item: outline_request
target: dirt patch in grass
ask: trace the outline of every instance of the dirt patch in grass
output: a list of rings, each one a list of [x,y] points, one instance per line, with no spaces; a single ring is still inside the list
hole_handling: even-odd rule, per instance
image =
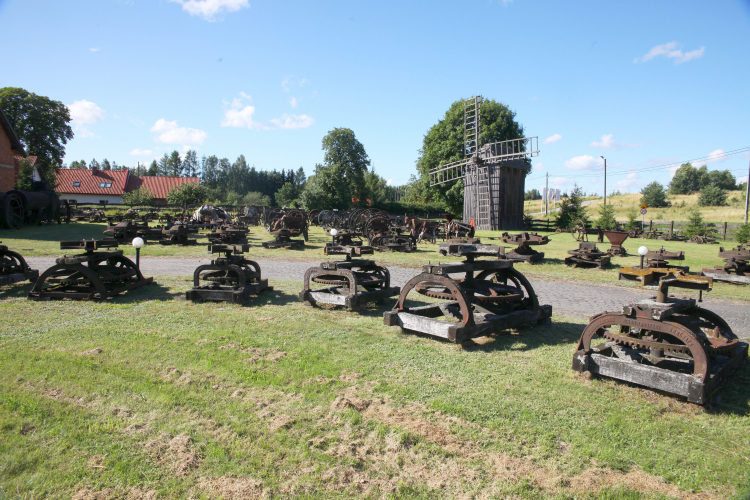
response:
[[[156,500],[158,494],[156,490],[150,489],[143,485],[139,485],[129,489],[126,496],[126,500]]]
[[[168,443],[165,438],[150,441],[143,446],[152,456],[159,465],[166,466],[172,469],[177,477],[184,477],[190,474],[193,470],[198,468],[202,460],[199,454],[195,449],[191,438],[184,434],[180,434],[170,439]]]
[[[225,500],[245,500],[263,497],[263,483],[248,476],[242,477],[238,477],[229,473],[228,475],[212,479],[204,478],[199,481],[198,486],[201,489],[211,498],[221,498]]]
[[[103,353],[103,350],[100,348],[95,348],[90,350],[89,350],[79,353],[79,356],[85,357],[97,355]]]
[[[72,500],[107,500],[115,498],[115,490],[107,488],[103,490],[98,490],[82,489],[75,492],[72,496]]]
[[[335,422],[342,411],[353,410],[360,413],[362,418],[406,431],[401,437],[392,434],[386,438],[386,447],[378,447],[373,438],[353,439],[348,425],[343,426],[345,430],[310,444],[317,447],[326,446],[329,441],[334,442],[325,451],[330,454],[359,461],[360,467],[342,466],[334,467],[326,473],[332,484],[344,487],[355,485],[360,490],[375,486],[384,491],[392,491],[403,479],[400,474],[382,479],[383,466],[379,462],[396,466],[411,478],[419,480],[431,488],[467,492],[465,481],[484,478],[492,483],[516,483],[522,481],[542,490],[562,493],[598,491],[605,488],[628,488],[646,494],[658,494],[685,499],[700,500],[717,499],[721,497],[713,492],[692,493],[683,491],[660,478],[635,468],[627,472],[595,467],[571,476],[536,463],[532,458],[485,452],[479,443],[462,439],[450,429],[465,423],[429,410],[424,405],[411,405],[398,409],[384,399],[360,396],[355,388],[349,388],[331,403],[327,420]],[[411,435],[436,445],[454,455],[446,458],[430,457],[429,462],[413,450],[413,439]],[[566,453],[569,445],[559,442],[557,450]],[[493,432],[483,428],[483,433],[490,436]],[[475,465],[483,462],[484,467]]]

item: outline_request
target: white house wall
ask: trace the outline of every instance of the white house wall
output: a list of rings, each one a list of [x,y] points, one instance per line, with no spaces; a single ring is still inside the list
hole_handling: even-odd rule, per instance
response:
[[[101,200],[105,200],[109,203],[114,204],[118,204],[122,203],[122,196],[118,195],[102,195],[80,194],[76,194],[58,193],[61,200],[75,200],[78,204],[87,203],[93,203],[98,204]]]

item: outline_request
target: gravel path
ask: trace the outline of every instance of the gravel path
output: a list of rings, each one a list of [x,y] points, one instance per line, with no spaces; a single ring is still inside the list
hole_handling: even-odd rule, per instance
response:
[[[594,314],[605,311],[619,311],[624,304],[654,295],[653,291],[595,284],[581,284],[572,282],[548,281],[536,279],[532,282],[541,304],[552,304],[554,313],[586,318]],[[715,312],[725,319],[740,338],[750,338],[750,310],[746,302],[713,299],[709,297],[704,300],[702,306]],[[183,276],[192,275],[197,266],[210,263],[210,258],[146,258],[141,261],[141,268],[145,275],[174,275]],[[310,267],[324,261],[324,258],[305,261],[287,260],[257,259],[265,278],[284,280],[301,281],[305,271]],[[417,273],[418,269],[393,266],[389,268],[393,285],[402,286]],[[54,257],[28,257],[27,261],[31,267],[42,271],[54,264]]]

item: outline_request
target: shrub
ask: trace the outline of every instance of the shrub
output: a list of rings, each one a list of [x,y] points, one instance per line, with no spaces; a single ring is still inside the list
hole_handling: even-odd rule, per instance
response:
[[[576,185],[575,185],[570,197],[564,196],[561,199],[561,204],[556,217],[556,224],[558,228],[565,230],[569,229],[578,219],[582,220],[588,225],[589,221],[585,211],[585,207],[582,206],[582,190]]]
[[[633,208],[626,213],[628,220],[624,228],[629,231],[637,229],[640,225],[638,219],[639,213],[637,209]]]
[[[750,223],[743,224],[735,233],[734,237],[737,242],[742,245],[748,244],[747,243],[750,238]]]
[[[599,209],[599,217],[596,222],[597,226],[602,229],[607,230],[611,230],[616,229],[617,223],[614,214],[615,214],[615,210],[614,206],[610,204],[611,205],[602,205]]]
[[[727,205],[727,191],[715,185],[708,185],[701,190],[698,200],[698,206],[723,206]]]
[[[696,206],[688,210],[688,224],[685,229],[685,235],[689,238],[696,235],[705,235],[708,231],[700,211]]]
[[[641,203],[645,203],[648,207],[657,208],[669,207],[671,204],[666,199],[666,192],[664,188],[660,183],[653,181],[640,191],[642,195],[641,199]]]
[[[147,188],[142,186],[137,189],[127,193],[124,193],[122,197],[122,203],[133,206],[134,205],[151,205],[153,202],[153,193]]]

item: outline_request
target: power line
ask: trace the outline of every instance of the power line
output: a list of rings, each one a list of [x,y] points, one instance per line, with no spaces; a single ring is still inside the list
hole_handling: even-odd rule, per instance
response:
[[[711,155],[694,159],[669,163],[661,165],[637,168],[622,172],[609,173],[609,176],[620,175],[626,175],[632,173],[645,172],[658,170],[672,166],[675,166],[690,162],[698,162],[709,159],[714,160],[723,158],[749,151],[750,151],[750,146],[728,151],[718,155]],[[573,174],[572,177],[597,177],[603,175],[603,171],[599,173],[591,173]],[[569,171],[559,173],[554,173],[551,175],[564,175],[571,176],[571,172]],[[540,179],[544,176],[540,176],[529,178],[528,180]],[[623,168],[623,166],[618,167],[610,167],[610,172],[615,168]],[[738,170],[731,170],[734,171],[740,171]],[[742,171],[745,169],[739,169]]]

